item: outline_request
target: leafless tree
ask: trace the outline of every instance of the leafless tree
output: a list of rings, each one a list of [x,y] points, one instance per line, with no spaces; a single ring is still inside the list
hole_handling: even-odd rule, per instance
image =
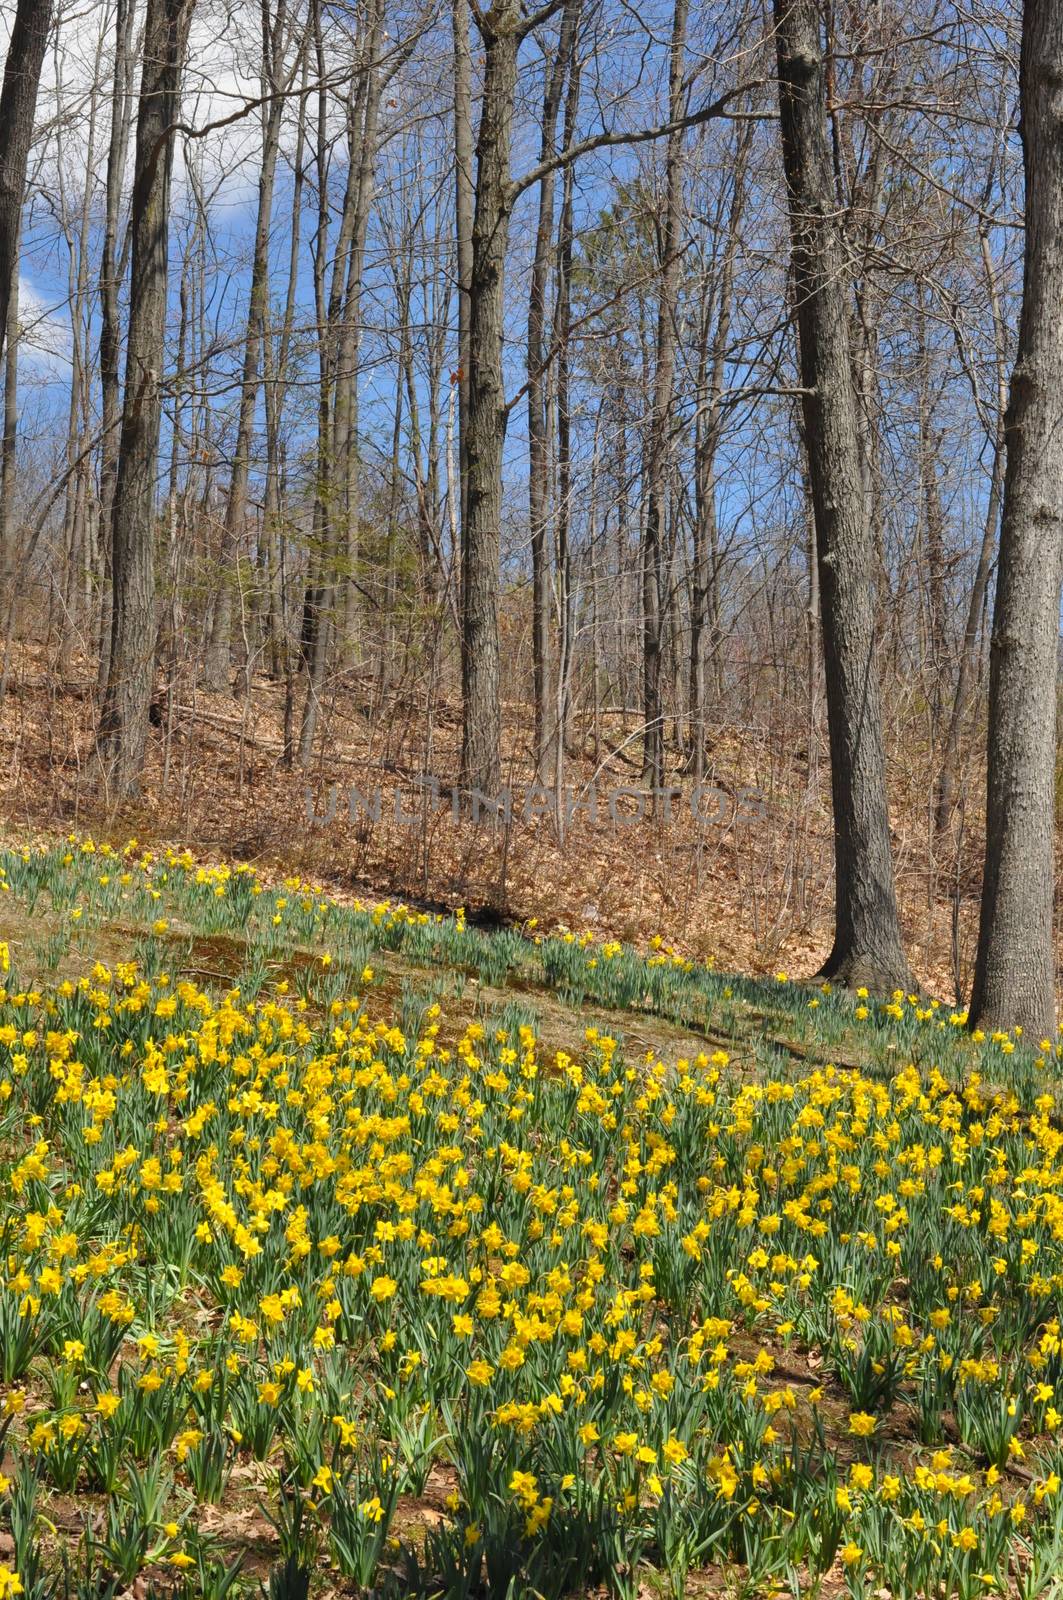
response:
[[[155,483],[162,401],[162,373],[168,278],[168,227],[175,126],[179,116],[182,72],[193,0],[149,0],[144,32],[142,76],[139,95],[131,222],[131,284],[122,416],[111,536],[112,628],[108,676],[100,722],[100,758],[109,792],[118,799],[137,793],[141,781],[154,677],[156,628],[155,601]]]
[[[971,1026],[1018,1025],[1036,1039],[1053,1035],[1055,1019],[1055,965],[1053,921],[1056,720],[1061,582],[1063,575],[1063,326],[1057,313],[1063,291],[1063,143],[1057,111],[1058,87],[1063,69],[1063,12],[1045,0],[1025,0],[1020,67],[1021,121],[1026,187],[1026,248],[1018,346],[1005,425],[1006,454],[998,579],[993,614],[987,764],[986,842],[977,961],[969,1011]]]

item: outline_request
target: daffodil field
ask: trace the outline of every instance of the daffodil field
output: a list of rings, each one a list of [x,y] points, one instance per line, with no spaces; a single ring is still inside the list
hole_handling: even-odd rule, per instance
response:
[[[408,1596],[733,1595],[1051,1596],[1063,1587],[1063,1171],[1057,1043],[967,1036],[963,1017],[913,995],[880,1002],[789,982],[753,983],[690,964],[659,940],[648,954],[561,932],[498,931],[390,905],[344,905],[299,880],[266,884],[249,868],[201,867],[188,855],[74,841],[0,853],[0,1598]]]

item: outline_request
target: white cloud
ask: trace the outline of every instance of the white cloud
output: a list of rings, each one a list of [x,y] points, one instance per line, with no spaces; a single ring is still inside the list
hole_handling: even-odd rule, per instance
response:
[[[51,304],[26,275],[19,274],[19,363],[42,377],[66,377],[70,370],[72,343],[70,324],[65,306]]]

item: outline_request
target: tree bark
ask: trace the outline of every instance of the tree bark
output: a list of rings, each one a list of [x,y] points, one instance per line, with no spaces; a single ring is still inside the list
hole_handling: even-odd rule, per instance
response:
[[[312,531],[300,634],[300,658],[307,682],[300,721],[298,762],[306,767],[311,756],[322,687],[331,615],[325,604],[330,597],[328,583],[333,564],[331,485],[331,445],[332,387],[334,372],[332,329],[339,316],[344,265],[353,219],[353,197],[356,187],[355,167],[349,164],[339,237],[333,265],[331,290],[326,302],[327,251],[330,210],[328,191],[329,120],[321,0],[311,0],[311,24],[318,79],[315,160],[317,179],[317,223],[313,248],[314,301],[317,330],[318,381],[317,416],[317,485],[312,516]]]
[[[284,508],[284,450],[280,429],[290,376],[289,367],[294,328],[302,235],[303,195],[305,190],[309,68],[309,26],[302,47],[296,138],[293,160],[292,219],[289,244],[286,298],[275,348],[272,326],[264,343],[265,362],[266,472],[264,520],[275,558],[271,563],[271,613],[275,626],[271,667],[273,676],[285,684],[282,764],[289,768],[294,760],[294,711],[295,677],[293,652],[289,640],[288,536]]]
[[[499,653],[500,528],[502,504],[502,462],[507,419],[503,382],[504,268],[512,204],[510,153],[520,19],[518,0],[496,0],[488,12],[476,15],[484,49],[483,91],[477,146],[469,315],[469,415],[462,456],[467,518],[462,541],[462,653],[463,723],[462,782],[491,796],[499,791],[501,776],[500,662]]]
[[[132,0],[117,0],[110,133],[106,174],[105,218],[99,270],[100,315],[99,356],[102,432],[99,477],[100,521],[103,560],[98,687],[101,698],[105,691],[109,672],[112,619],[111,533],[117,468],[121,409],[119,299],[119,285],[125,271],[117,252],[123,176],[128,149],[131,111],[131,46],[135,7]]]
[[[554,319],[554,342],[557,351],[556,404],[557,510],[556,566],[558,599],[558,644],[551,726],[547,729],[548,748],[554,753],[551,768],[556,803],[560,815],[565,757],[571,710],[575,620],[575,604],[570,526],[572,517],[572,413],[570,383],[572,328],[571,297],[575,243],[574,201],[575,171],[571,163],[564,171],[563,195],[558,230],[557,269],[557,295]],[[575,51],[575,35],[573,31],[563,131],[565,149],[574,143],[581,88],[581,66]]]
[[[351,160],[357,159],[358,183],[342,326],[337,355],[337,398],[334,456],[342,474],[335,498],[342,508],[344,529],[342,647],[345,656],[357,658],[360,590],[358,575],[360,522],[361,517],[359,435],[360,418],[359,387],[361,353],[362,289],[369,218],[372,202],[379,112],[383,83],[379,62],[386,8],[380,0],[373,0],[367,20],[366,60],[357,126],[352,130]]]
[[[643,714],[645,727],[643,766],[644,782],[655,789],[663,785],[664,759],[663,703],[661,693],[665,595],[663,533],[671,455],[672,408],[675,372],[675,326],[680,274],[679,245],[682,209],[683,159],[683,129],[673,127],[666,144],[664,213],[660,233],[660,278],[653,397],[645,467],[646,505],[642,565],[643,611]],[[668,122],[678,124],[683,108],[688,0],[675,0],[670,50]]]
[[[79,636],[84,577],[90,568],[92,531],[89,491],[89,461],[80,452],[80,441],[90,432],[91,402],[91,377],[88,358],[89,340],[88,316],[90,199],[90,185],[83,185],[75,219],[66,181],[65,143],[62,130],[56,134],[57,178],[55,203],[57,222],[67,248],[67,273],[70,332],[70,387],[67,420],[66,468],[67,482],[62,535],[63,569],[54,586],[61,607],[59,671],[64,678],[69,670]],[[89,98],[84,148],[88,171],[95,170],[96,127],[99,97],[101,39]],[[61,77],[57,89],[63,93]]]
[[[155,487],[161,413],[161,376],[167,308],[169,196],[173,159],[173,127],[179,115],[182,69],[194,0],[149,0],[145,23],[142,75],[138,111],[131,218],[132,263],[124,395],[112,532],[112,635],[108,678],[99,731],[99,754],[110,797],[121,800],[137,793],[141,783],[152,695],[156,636],[155,593]]]
[[[18,0],[11,32],[0,99],[0,351],[4,345],[12,281],[17,269],[22,208],[40,77],[51,24],[52,0]]]
[[[9,295],[6,345],[4,351],[4,393],[2,441],[0,445],[0,580],[7,595],[16,569],[17,553],[14,524],[15,491],[17,472],[18,407],[19,289],[19,274],[12,275]]]
[[[453,0],[454,61],[455,224],[458,315],[458,367],[457,371],[460,502],[458,524],[463,531],[467,515],[465,467],[468,429],[470,356],[469,352],[470,296],[472,273],[472,237],[474,210],[474,151],[472,125],[472,69],[469,0]],[[457,562],[457,550],[451,555]]]
[[[1063,12],[1054,0],[1025,0],[1020,59],[1020,122],[1024,157],[1026,233],[1022,310],[1005,427],[1006,457],[997,584],[991,637],[985,856],[978,947],[969,1016],[972,1029],[1018,1025],[1035,1041],[1054,1034],[1056,969],[1053,930],[1055,770],[1060,589],[1063,569],[1063,319],[1063,142],[1059,122],[1059,86],[1063,78]]]
[[[909,969],[901,943],[891,854],[879,688],[875,664],[872,548],[861,469],[861,454],[850,345],[845,256],[839,236],[826,124],[825,61],[816,0],[774,0],[782,149],[789,199],[805,437],[815,518],[822,615],[834,819],[836,892],[835,940],[822,975],[880,990],[909,986]]]
[[[554,218],[555,173],[547,172],[540,183],[538,219],[530,283],[527,341],[528,477],[530,535],[532,562],[532,623],[535,762],[542,783],[552,782],[558,758],[551,618],[551,553],[549,536],[545,334],[546,328],[546,297]],[[580,0],[566,0],[556,53],[546,69],[541,129],[540,162],[546,161],[556,148],[557,121],[571,52]]]

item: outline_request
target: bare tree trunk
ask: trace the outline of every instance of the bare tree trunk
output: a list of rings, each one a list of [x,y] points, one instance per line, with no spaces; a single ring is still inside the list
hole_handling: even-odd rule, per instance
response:
[[[930,353],[926,337],[927,313],[920,289],[918,304],[918,344],[920,363],[918,406],[919,420],[919,473],[921,481],[925,563],[927,586],[927,659],[930,670],[934,737],[937,737],[948,658],[948,624],[945,586],[946,572],[946,520],[938,474],[938,461],[941,439],[934,431],[933,402],[931,390]]]
[[[470,387],[470,298],[472,278],[472,239],[474,212],[474,148],[472,126],[472,62],[470,40],[470,0],[453,0],[454,63],[455,224],[458,315],[458,453],[460,484],[460,516],[457,520],[463,533],[467,514],[465,465],[466,461]]]
[[[348,173],[327,306],[325,302],[325,250],[328,222],[327,155],[330,136],[324,92],[320,100],[318,131],[319,212],[315,257],[315,296],[319,328],[318,491],[315,500],[315,543],[304,608],[302,653],[307,682],[300,727],[299,758],[301,766],[310,761],[324,682],[330,637],[335,629],[334,603],[338,554],[337,524],[342,521],[347,562],[352,556],[352,495],[356,490],[358,303],[371,189],[377,106],[381,89],[375,63],[384,11],[377,3],[371,11],[366,63],[359,71],[359,83],[348,109]],[[315,37],[319,71],[324,77],[324,54],[318,10]]]
[[[690,752],[695,779],[700,780],[704,773],[707,670],[711,672],[713,692],[720,696],[720,602],[719,547],[716,502],[715,465],[722,427],[721,404],[730,331],[735,268],[742,212],[745,201],[745,175],[753,123],[744,123],[737,138],[731,199],[726,223],[727,233],[715,296],[709,296],[703,312],[698,384],[698,412],[695,429],[695,515],[689,684]]]
[[[537,770],[543,783],[551,782],[557,763],[556,714],[551,641],[551,554],[549,537],[545,371],[546,296],[553,225],[555,174],[550,170],[540,183],[539,210],[530,285],[527,340],[528,478],[530,537],[532,561],[532,627],[534,706],[534,751]],[[547,67],[541,127],[540,161],[552,156],[556,147],[557,120],[572,49],[580,0],[566,0],[556,53]]]
[[[260,355],[269,285],[269,247],[275,182],[286,91],[296,67],[284,72],[284,55],[287,43],[287,3],[282,0],[273,8],[264,0],[261,19],[262,50],[261,83],[263,93],[271,96],[263,123],[263,140],[238,419],[212,625],[204,666],[204,680],[217,693],[230,687],[229,672],[235,575],[233,570],[246,517],[252,443],[260,379]]]
[[[0,351],[4,344],[12,281],[17,272],[19,238],[29,153],[32,142],[38,87],[51,24],[52,0],[17,0],[0,96]]]
[[[118,260],[118,238],[123,178],[129,141],[132,102],[131,79],[132,34],[135,11],[133,0],[116,0],[115,43],[110,135],[106,175],[105,218],[99,272],[100,316],[99,356],[102,431],[99,478],[101,544],[103,557],[98,689],[102,697],[108,680],[112,621],[111,534],[118,454],[121,409],[120,374],[119,285],[124,274],[124,263]]]
[[[644,781],[653,788],[663,785],[664,737],[661,685],[666,590],[662,539],[671,454],[672,409],[675,368],[675,327],[680,271],[679,247],[682,211],[683,129],[673,127],[666,145],[664,214],[661,235],[661,264],[654,385],[646,463],[646,507],[642,567],[643,607],[643,714],[645,725],[643,769]],[[682,116],[685,91],[684,80],[688,0],[675,0],[669,64],[669,123],[676,124]]]
[[[0,482],[0,574],[10,586],[14,566],[13,513],[17,447],[17,370],[19,283],[19,257],[27,168],[32,141],[39,81],[51,26],[52,0],[18,0],[12,25],[0,98],[0,352],[6,352],[2,478]],[[0,703],[7,683],[11,634],[14,616],[14,594],[12,590],[7,609],[2,673],[0,677]]]
[[[443,381],[449,338],[445,308],[450,296],[448,257],[445,241],[446,225],[435,234],[444,237],[444,249],[434,254],[429,301],[429,320],[436,333],[430,340],[427,367],[427,433],[425,441],[424,503],[425,511],[423,546],[428,564],[425,574],[425,591],[429,610],[434,613],[442,606],[450,588],[444,551],[441,458]],[[411,420],[415,427],[413,444],[420,458],[419,406],[415,398],[410,402]]]
[[[1058,112],[1059,83],[1063,80],[1063,11],[1054,0],[1025,0],[1020,61],[1020,114],[1026,190],[1026,239],[1022,310],[1005,430],[1006,457],[998,573],[991,642],[987,768],[986,844],[978,946],[970,1011],[971,1027],[1020,1026],[1031,1040],[1055,1036],[1055,959],[1053,926],[1055,773],[1060,592],[1063,569],[1063,324],[1058,313],[1063,296],[1063,145]]]
[[[80,450],[80,441],[89,433],[91,410],[88,316],[89,241],[91,186],[87,181],[83,186],[76,220],[71,214],[66,180],[65,143],[62,131],[56,134],[58,222],[67,248],[71,378],[68,411],[66,462],[67,484],[63,520],[62,572],[56,576],[56,591],[61,597],[59,671],[64,677],[69,670],[80,629],[82,575],[89,563],[91,534],[88,485],[89,461]],[[84,146],[88,170],[94,171],[96,131],[99,98],[101,38],[90,92]]]
[[[413,470],[416,499],[420,570],[426,601],[433,611],[442,586],[443,572],[442,556],[436,524],[434,473],[432,442],[429,438],[427,472],[425,465],[413,339],[410,330],[413,267],[412,247],[403,253],[404,277],[395,285],[399,316],[399,373],[405,389],[406,408],[409,416],[410,444],[409,451]],[[434,382],[434,370],[429,377],[430,384]]]
[[[961,735],[973,699],[978,675],[979,639],[998,533],[1004,468],[1004,420],[1007,408],[1006,341],[1003,312],[985,221],[979,221],[980,248],[993,320],[997,380],[996,417],[990,485],[977,568],[970,597],[946,742],[939,777],[935,829],[939,835],[948,828],[954,808]],[[987,180],[986,204],[993,179],[992,172]]]
[[[501,782],[500,660],[498,622],[503,451],[506,428],[503,371],[504,269],[512,201],[509,165],[520,19],[518,0],[496,0],[489,12],[476,14],[484,50],[483,89],[477,148],[475,208],[473,224],[469,338],[470,378],[469,414],[463,457],[467,517],[462,539],[462,658],[463,726],[462,771],[464,785],[494,795]]]
[[[358,576],[360,525],[359,391],[362,302],[361,292],[366,243],[372,199],[380,100],[383,86],[379,63],[384,20],[384,4],[374,0],[368,16],[366,49],[357,125],[352,127],[351,161],[357,164],[358,178],[343,317],[337,360],[337,398],[334,457],[342,473],[336,497],[342,507],[345,536],[343,569],[343,652],[349,655],[358,630],[360,587]]]
[[[474,13],[483,46],[483,84],[477,153],[470,306],[470,407],[463,473],[467,481],[467,518],[462,551],[462,616],[463,784],[497,792],[501,768],[500,664],[499,657],[500,524],[502,511],[502,464],[508,413],[504,396],[504,270],[512,208],[520,193],[546,176],[541,164],[514,183],[509,171],[518,50],[530,30],[560,7],[560,0],[526,16],[517,0],[495,0],[489,11]],[[680,136],[685,127],[700,125],[721,114],[723,101],[709,101],[691,117],[625,134],[607,132],[570,144],[547,161],[559,169],[604,144],[645,142],[668,134],[673,202],[673,242],[678,238]],[[671,403],[674,338],[665,342],[660,411],[667,418]],[[668,472],[651,470],[648,481],[659,484],[657,542],[661,546]],[[651,692],[659,692],[659,619],[651,627]],[[671,103],[681,105],[684,91],[673,50]],[[662,581],[652,536],[645,541],[655,581]],[[682,19],[675,36],[685,41],[686,0],[676,0]],[[664,760],[659,716],[648,736],[659,740],[658,755]],[[675,272],[675,247],[665,257],[665,272]],[[662,321],[670,331],[674,318],[662,310]],[[662,451],[668,450],[667,426],[660,438]],[[664,285],[662,306],[670,292]]]
[[[909,970],[901,942],[892,865],[879,690],[876,671],[871,542],[864,491],[845,284],[845,258],[838,232],[826,123],[825,62],[816,0],[774,0],[783,158],[789,195],[805,436],[815,516],[821,599],[835,835],[836,902],[835,941],[822,974],[880,990],[909,985]]]
[[[556,558],[558,605],[558,652],[552,725],[547,728],[547,749],[553,753],[552,766],[556,801],[560,815],[562,782],[571,709],[575,616],[570,528],[572,513],[572,473],[570,372],[571,362],[571,292],[574,246],[574,168],[570,165],[565,169],[562,207],[558,232],[557,305],[555,315],[555,341],[557,348],[557,379],[556,383],[557,525]],[[564,129],[565,148],[574,142],[579,102],[581,74],[573,39]]]
[[[332,292],[326,305],[326,272],[329,217],[328,182],[329,127],[324,48],[320,0],[312,0],[312,23],[316,66],[319,79],[315,159],[317,175],[317,224],[313,252],[314,292],[318,350],[318,394],[317,487],[313,510],[313,535],[309,556],[300,638],[300,655],[307,682],[300,724],[298,760],[303,767],[310,761],[323,681],[330,618],[326,608],[328,578],[332,569],[331,430],[333,368],[331,328],[339,310],[339,291],[353,211],[353,196],[356,180],[353,168],[349,168],[340,232],[333,268]]]
[[[281,420],[288,378],[289,356],[294,325],[302,230],[302,207],[305,184],[305,161],[309,56],[306,39],[302,47],[297,129],[293,161],[292,221],[290,236],[286,295],[276,351],[270,327],[264,341],[264,379],[266,438],[266,477],[264,515],[265,535],[271,548],[271,673],[285,684],[284,737],[283,763],[289,767],[293,761],[294,675],[288,628],[286,537],[283,508]]]
[[[956,803],[956,780],[962,731],[973,698],[978,666],[978,641],[996,545],[1001,502],[1003,446],[1002,440],[994,454],[991,482],[976,573],[970,596],[953,701],[942,761],[935,818],[935,830],[939,835],[947,829]]]
[[[131,221],[132,261],[125,385],[112,534],[112,639],[108,679],[98,736],[103,775],[113,798],[125,798],[138,792],[143,768],[153,683],[155,640],[155,484],[161,414],[161,375],[167,307],[169,196],[173,159],[173,127],[179,116],[182,69],[194,0],[148,0],[137,128]]]
[[[4,350],[4,401],[2,442],[0,446],[0,577],[6,594],[14,578],[17,556],[14,522],[15,491],[17,470],[19,310],[19,276],[17,272],[12,277],[9,296],[6,344]]]
[[[808,747],[806,770],[806,782],[809,794],[815,791],[818,771],[818,714],[821,690],[821,664],[820,660],[821,618],[815,513],[806,469],[804,477],[804,499],[806,532],[807,598],[805,611],[807,735]]]

